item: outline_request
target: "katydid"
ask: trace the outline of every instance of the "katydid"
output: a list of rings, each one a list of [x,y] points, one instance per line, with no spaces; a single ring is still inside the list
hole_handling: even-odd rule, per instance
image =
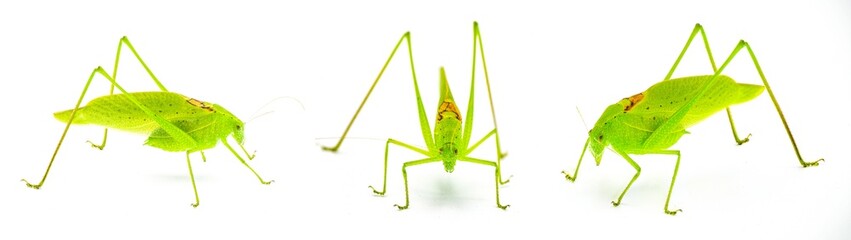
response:
[[[440,68],[440,96],[434,132],[432,134],[421,99],[416,76],[411,45],[410,32],[406,32],[398,41],[391,53],[336,145],[332,147],[323,147],[323,149],[334,152],[338,150],[355,120],[390,62],[404,40],[407,44],[410,64],[418,110],[419,121],[426,149],[419,147],[390,138],[386,141],[385,148],[383,185],[380,191],[373,186],[369,186],[375,194],[384,195],[386,191],[388,150],[391,144],[422,154],[426,158],[405,162],[402,167],[402,173],[405,185],[405,205],[394,205],[400,210],[407,209],[410,203],[406,168],[427,163],[442,162],[446,172],[453,173],[456,161],[467,162],[495,167],[496,202],[499,208],[506,209],[509,205],[500,204],[499,191],[499,186],[508,182],[508,179],[502,181],[501,170],[501,160],[506,154],[501,151],[498,131],[496,127],[496,121],[481,36],[477,22],[473,23],[473,54],[471,83],[466,122],[462,128],[462,116],[449,88],[444,69]],[[494,129],[470,146],[471,135],[473,124],[473,117],[475,73],[478,52],[481,52],[481,57],[487,88]],[[497,160],[493,161],[475,158],[467,156],[491,136],[495,138],[497,153]]]
[[[233,138],[250,161],[254,158],[254,154],[249,154],[243,146],[244,132],[244,123],[220,105],[202,101],[169,91],[160,82],[139,55],[127,37],[122,37],[119,42],[112,75],[110,75],[100,66],[92,71],[74,108],[54,113],[55,119],[67,123],[41,181],[37,185],[23,179],[27,186],[34,189],[41,189],[71,124],[93,124],[105,127],[102,144],[90,142],[91,146],[102,150],[105,145],[109,128],[150,135],[144,144],[171,152],[185,152],[187,163],[195,197],[194,208],[200,204],[191,163],[189,159],[189,153],[200,152],[203,160],[206,161],[203,151],[212,148],[220,141],[229,149],[231,153],[259,179],[262,184],[269,184],[274,181],[265,181],[231,146],[227,141],[228,135]],[[121,54],[122,46],[126,46],[135,56],[161,91],[149,92],[128,92],[116,82],[119,59]],[[93,79],[98,73],[110,82],[110,94],[93,99],[85,106],[80,106]],[[116,87],[122,94],[112,94]]]
[[[723,64],[716,68],[705,32],[700,24],[696,25],[685,46],[669,72],[662,82],[655,84],[645,91],[623,99],[605,109],[602,115],[590,131],[573,176],[563,171],[567,181],[575,181],[585,150],[589,148],[599,166],[604,148],[608,146],[622,157],[635,169],[636,173],[616,201],[612,201],[613,206],[618,206],[624,196],[641,172],[641,167],[628,155],[643,154],[653,154],[676,155],[677,159],[664,207],[664,212],[673,216],[682,209],[671,210],[668,208],[672,190],[677,176],[680,159],[680,151],[668,149],[686,133],[687,128],[726,108],[734,138],[739,145],[749,141],[750,134],[743,139],[739,138],[729,109],[731,105],[747,102],[757,97],[766,89],[780,117],[800,164],[804,167],[817,166],[824,159],[808,162],[803,160],[780,107],[749,44],[741,39]],[[671,79],[673,73],[697,33],[701,34],[714,74],[710,75],[694,76]],[[720,74],[742,48],[746,48],[764,85],[736,83],[732,78]]]

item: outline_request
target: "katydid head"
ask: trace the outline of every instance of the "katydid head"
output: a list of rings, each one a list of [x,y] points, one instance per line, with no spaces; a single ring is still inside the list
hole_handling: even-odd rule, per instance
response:
[[[213,108],[216,114],[219,114],[225,123],[225,127],[223,131],[227,131],[227,132],[232,134],[233,138],[239,143],[242,144],[244,140],[244,134],[245,124],[238,118],[230,112],[223,107],[217,104],[212,104],[212,108]]]
[[[439,154],[438,156],[442,161],[446,172],[451,173],[454,171],[454,166],[455,166],[458,153],[458,147],[454,144],[448,143],[443,145],[439,149]]]
[[[620,103],[616,103],[609,106],[603,113],[594,126],[589,132],[589,143],[591,150],[591,152],[595,159],[596,165],[600,164],[604,148],[609,144],[605,136],[610,122],[616,119],[618,115],[622,114],[624,107]]]

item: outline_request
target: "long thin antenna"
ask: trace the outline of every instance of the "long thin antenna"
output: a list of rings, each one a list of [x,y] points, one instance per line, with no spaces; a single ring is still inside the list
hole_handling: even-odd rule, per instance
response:
[[[578,106],[575,106],[576,109],[578,114],[579,115],[582,122],[586,130],[587,131],[591,131],[588,128],[588,127],[580,110]]]
[[[282,97],[278,97],[269,101],[265,104],[256,110],[250,119],[245,123],[246,125],[252,121],[263,116],[275,112],[273,111],[268,111],[261,113],[260,112],[271,104],[283,99],[287,99],[295,101],[300,106],[302,111],[305,111],[305,108],[302,102],[300,102],[297,98],[288,96],[284,96]]]

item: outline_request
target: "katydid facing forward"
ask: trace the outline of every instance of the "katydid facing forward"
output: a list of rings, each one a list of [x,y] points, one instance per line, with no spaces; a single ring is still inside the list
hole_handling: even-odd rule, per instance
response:
[[[189,159],[189,153],[200,152],[203,160],[206,161],[203,151],[214,147],[219,142],[226,146],[234,156],[256,176],[262,184],[269,184],[273,181],[264,181],[228,143],[227,137],[231,136],[250,160],[254,158],[254,154],[249,154],[243,146],[244,132],[244,123],[224,108],[216,104],[202,101],[169,91],[162,85],[145,63],[127,38],[123,37],[119,42],[112,74],[111,76],[101,67],[97,67],[91,74],[74,108],[54,113],[55,119],[67,123],[43,177],[38,184],[33,184],[22,178],[27,186],[39,190],[43,185],[71,124],[93,124],[105,127],[103,141],[100,145],[90,142],[92,147],[102,150],[105,145],[109,128],[150,135],[144,144],[171,152],[185,152],[187,163],[195,197],[194,208],[200,204],[191,163]],[[119,59],[124,44],[132,52],[161,91],[155,92],[139,92],[129,93],[116,82]],[[97,73],[111,82],[110,95],[94,98],[85,106],[80,106],[90,85]],[[122,94],[112,94],[116,87]]]
[[[409,205],[407,174],[406,169],[409,167],[427,163],[442,162],[446,172],[453,172],[457,161],[468,162],[495,167],[496,204],[500,208],[505,209],[509,206],[501,204],[499,196],[499,186],[508,182],[502,180],[500,162],[505,155],[501,151],[495,116],[481,37],[477,22],[473,23],[473,52],[472,75],[468,107],[465,120],[451,93],[443,68],[440,69],[440,96],[434,132],[432,134],[421,99],[414,67],[410,36],[410,32],[405,33],[398,42],[346,128],[340,139],[334,147],[323,147],[323,149],[334,152],[338,150],[355,120],[390,62],[403,41],[407,43],[409,58],[418,110],[419,121],[424,141],[427,148],[425,149],[390,138],[386,141],[384,164],[384,181],[380,191],[370,186],[375,194],[384,195],[386,191],[388,150],[391,144],[423,154],[425,158],[404,163],[402,167],[402,174],[404,179],[406,200],[404,205],[395,205],[399,210],[407,209]],[[470,146],[473,121],[475,70],[478,52],[481,52],[481,56],[492,114],[494,129]],[[492,161],[474,158],[468,155],[487,139],[492,136],[495,138],[497,153],[497,161]]]
[[[803,160],[783,114],[752,50],[748,43],[741,40],[724,63],[717,69],[705,33],[700,24],[697,23],[684,48],[664,80],[652,86],[645,91],[623,99],[607,108],[590,131],[575,171],[573,175],[564,172],[566,179],[572,182],[576,179],[580,165],[586,149],[590,147],[597,165],[599,166],[604,148],[608,146],[626,160],[635,169],[636,173],[616,201],[612,201],[613,206],[618,206],[629,188],[641,173],[641,167],[628,155],[641,154],[655,154],[676,155],[677,159],[664,207],[665,214],[675,215],[680,209],[672,210],[668,208],[672,190],[677,176],[680,159],[680,151],[668,149],[685,134],[687,128],[726,108],[735,141],[740,145],[748,141],[750,136],[740,139],[734,125],[729,106],[749,101],[758,96],[766,89],[776,109],[785,128],[799,162],[803,167],[816,166],[824,159],[808,162]],[[700,31],[714,73],[713,75],[695,76],[671,79],[673,73],[692,41]],[[764,86],[738,83],[731,78],[720,74],[742,48],[746,48],[761,79]]]

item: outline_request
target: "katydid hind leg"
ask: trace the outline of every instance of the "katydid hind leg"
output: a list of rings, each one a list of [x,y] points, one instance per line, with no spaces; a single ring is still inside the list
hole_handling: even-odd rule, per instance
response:
[[[750,45],[744,40],[741,39],[729,56],[713,75],[712,80],[706,83],[706,86],[711,85],[742,48],[746,48],[757,71],[760,76],[761,80],[773,103],[783,124],[797,157],[799,162],[803,167],[818,166],[820,161],[821,162],[825,160],[822,158],[808,162],[803,160],[794,138],[780,107],[766,78]],[[687,105],[695,104],[693,103],[705,94],[708,90],[705,86]],[[661,127],[656,130],[658,131],[664,127]]]
[[[138,53],[130,42],[128,38],[125,36],[120,39],[117,49],[116,55],[113,67],[113,71],[111,76],[113,80],[117,81],[118,66],[120,61],[122,46],[125,45],[129,48],[139,62],[141,64],[152,79],[162,91],[167,91],[166,89],[156,77]],[[104,134],[101,144],[97,144],[92,141],[87,141],[92,147],[101,150],[106,146],[107,139],[108,133],[108,129],[104,128]],[[113,95],[115,87],[112,83],[110,86],[109,95]]]
[[[101,74],[111,82],[112,88],[116,88],[128,98],[132,102],[150,117],[166,132],[177,141],[186,143],[186,145],[192,146],[197,145],[197,142],[187,133],[170,122],[157,115],[147,107],[141,104],[138,99],[129,94],[126,90],[119,85],[116,80],[118,67],[122,46],[126,45],[131,51],[135,57],[143,67],[161,91],[168,92],[168,91],[156,77],[135,49],[129,39],[125,36],[120,39],[113,70],[113,75],[111,76],[99,66],[95,71]]]
[[[346,127],[340,139],[333,147],[323,146],[322,149],[327,151],[336,152],[342,144],[357,117],[380,79],[403,42],[407,43],[408,52],[409,56],[409,60],[417,103],[419,119],[423,137],[428,148],[429,149],[434,149],[434,142],[429,124],[425,114],[425,110],[422,103],[420,94],[414,65],[411,41],[410,32],[406,32],[399,40],[392,51],[361,103]]]
[[[776,98],[764,74],[752,49],[748,43],[743,40],[739,44],[739,49],[743,45],[747,49],[750,56],[765,88],[769,95],[775,108],[784,127],[800,164],[804,167],[817,166],[819,165],[819,162],[823,162],[825,160],[822,158],[808,162],[803,160],[795,140],[789,126]]]
[[[492,119],[494,127],[494,135],[496,143],[498,158],[498,163],[503,158],[507,156],[507,152],[502,151],[500,138],[499,137],[498,127],[495,115],[495,109],[492,98],[492,92],[490,84],[485,55],[482,38],[477,23],[474,23],[474,27],[476,38],[478,42],[480,54],[482,58],[482,64],[485,77],[486,86],[488,93],[488,97],[489,103],[491,110]]]
[[[92,80],[100,68],[98,68],[92,71],[82,91],[80,96],[73,109],[59,140],[50,160],[48,165],[42,178],[38,184],[33,184],[25,179],[20,180],[26,183],[26,186],[35,189],[39,189],[44,183],[49,173],[60,148],[64,140],[74,118],[85,96],[90,85]]]
[[[502,151],[500,142],[498,129],[495,114],[495,110],[492,98],[492,93],[489,81],[489,77],[481,34],[479,28],[478,23],[474,21],[473,40],[473,54],[471,72],[471,77],[470,92],[467,108],[467,119],[464,128],[462,142],[462,146],[468,146],[471,137],[472,131],[474,112],[475,81],[476,69],[476,62],[480,54],[482,63],[488,97],[494,129],[479,141],[479,143],[493,135],[495,139],[497,158],[497,165],[501,167],[501,160],[507,156],[507,152]],[[509,182],[511,177],[503,178],[500,173],[498,179],[501,185]],[[470,152],[479,145],[477,143],[467,151]]]
[[[707,38],[706,33],[702,26],[698,23],[696,24],[694,29],[677,59],[667,75],[664,80],[669,80],[677,67],[679,63],[684,56],[694,38],[700,33],[705,48],[712,68],[712,71],[715,72],[718,70]],[[739,138],[732,116],[729,106],[726,110],[730,124],[734,139],[739,146],[749,141],[750,134],[743,139]]]
[[[135,48],[126,36],[125,36],[120,39],[117,51],[113,69],[112,79],[115,80],[117,77],[118,67],[121,51],[123,45],[126,45],[131,51],[135,57],[145,70],[161,91],[168,92],[168,91],[164,86],[158,79],[138,53]],[[111,87],[110,93],[111,95],[113,91]]]
[[[114,77],[117,69],[122,44],[126,44],[131,50],[161,90],[167,91],[159,81],[153,74],[132,46],[127,38],[123,37],[120,41],[116,55],[116,60],[113,69],[114,73],[111,77],[102,67],[98,67],[92,71],[74,108],[52,156],[50,161],[41,180],[38,184],[33,184],[25,179],[21,179],[29,187],[35,189],[39,189],[43,184],[47,177],[58,152],[74,118],[91,83],[96,74],[104,76],[111,83],[110,94],[112,94],[114,88],[118,88],[123,93],[128,93],[117,84]],[[189,142],[196,142],[190,136],[172,124],[153,114],[153,112],[140,104],[138,100],[129,95],[126,96],[133,102],[149,115],[171,135],[179,140]],[[103,142],[98,148],[102,149],[106,141],[107,132],[105,129]]]
[[[695,26],[686,43],[666,76],[663,81],[670,80],[675,70],[687,51],[691,43],[697,35],[699,33],[700,33],[704,43],[704,46],[707,52],[708,57],[713,69],[713,72],[717,70],[716,66],[706,35],[705,31],[700,23],[694,25]]]
[[[764,74],[752,49],[748,43],[743,40],[741,40],[724,63],[718,69],[716,67],[705,32],[700,24],[696,24],[695,28],[682,51],[669,72],[665,79],[666,81],[670,78],[694,37],[700,31],[709,58],[715,73],[713,78],[717,77],[729,63],[732,59],[742,48],[746,48],[751,58],[765,88],[768,93],[783,124],[795,152],[799,162],[803,167],[818,166],[820,162],[824,162],[823,157],[814,161],[804,161],[802,157],[783,113]],[[743,139],[739,139],[730,110],[727,107],[727,112],[733,134],[736,141],[739,145],[749,141],[750,134]]]
[[[81,97],[74,109],[78,109],[86,90],[95,74],[99,74],[105,78],[111,83],[113,87],[118,89],[129,100],[147,115],[153,119],[161,128],[177,141],[184,142],[191,146],[196,146],[197,142],[187,133],[170,122],[157,115],[151,110],[132,95],[131,95],[108,74],[106,72],[102,67],[97,67],[93,72],[88,81]],[[190,161],[189,160],[189,152],[187,152],[187,162],[197,202],[191,205],[196,208],[199,204],[199,200]],[[73,111],[68,124],[73,120],[74,115]],[[227,147],[233,152],[233,148]]]

